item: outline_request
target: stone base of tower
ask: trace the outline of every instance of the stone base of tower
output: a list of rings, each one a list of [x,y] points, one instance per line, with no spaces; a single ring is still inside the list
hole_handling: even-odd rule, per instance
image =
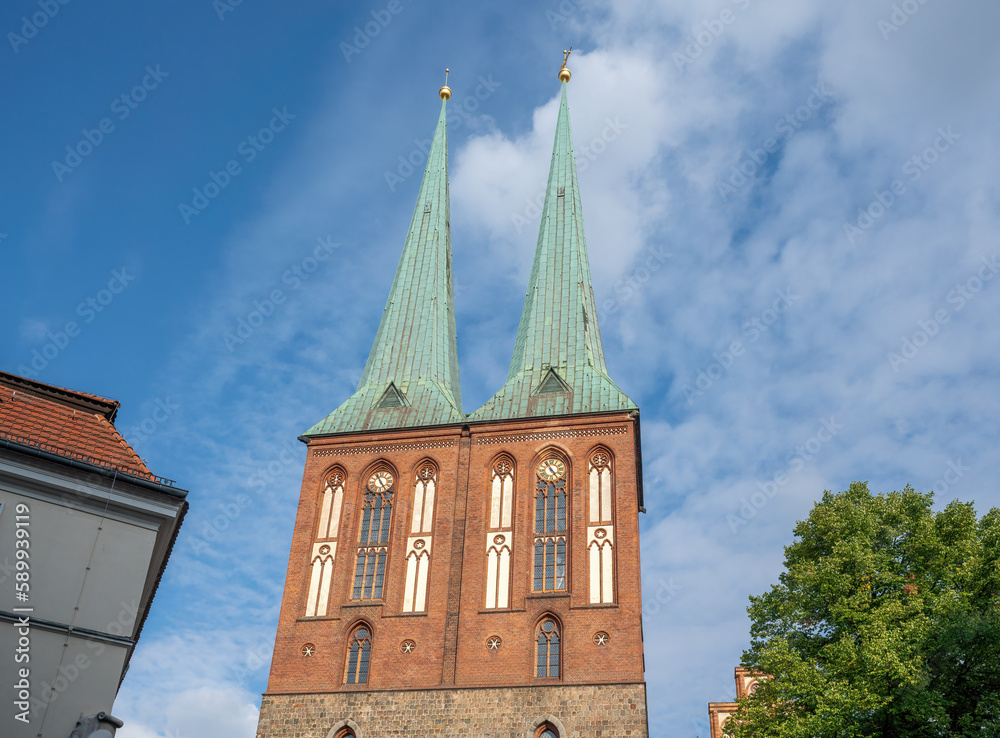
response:
[[[548,721],[556,726],[560,737],[643,738],[648,737],[645,684],[617,685],[556,685],[525,687],[447,689],[284,695],[264,694],[257,732],[257,738],[333,738],[342,727],[350,727],[358,738],[381,738],[385,736],[465,736],[469,738],[535,738],[538,727]]]

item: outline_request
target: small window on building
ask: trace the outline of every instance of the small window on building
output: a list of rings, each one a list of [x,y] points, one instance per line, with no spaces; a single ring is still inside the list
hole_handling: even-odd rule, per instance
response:
[[[558,678],[560,674],[560,640],[559,629],[554,620],[546,619],[539,626],[537,638],[537,659],[536,678]]]
[[[557,729],[549,723],[546,723],[539,727],[535,734],[535,738],[559,738],[559,734]]]
[[[349,728],[344,728],[336,734],[335,738],[355,738],[355,733]]]
[[[368,684],[371,649],[371,636],[370,629],[366,626],[361,626],[356,629],[352,637],[348,657],[346,684]],[[353,735],[353,733],[346,733],[343,735]]]

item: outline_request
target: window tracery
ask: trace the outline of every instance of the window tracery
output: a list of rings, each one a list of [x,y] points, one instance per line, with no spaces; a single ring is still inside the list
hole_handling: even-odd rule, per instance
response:
[[[387,470],[379,470],[371,475],[366,485],[352,598],[356,600],[375,599],[382,599],[389,539],[391,526],[395,477]]]
[[[537,647],[536,678],[556,678],[560,676],[561,645],[559,627],[553,619],[547,618],[540,623],[537,632]]]
[[[436,466],[428,460],[418,465],[415,476],[410,535],[407,542],[406,567],[403,607],[403,612],[422,612],[426,610],[427,590],[431,552],[434,505],[438,474]]]
[[[366,625],[361,625],[353,632],[350,644],[345,682],[349,684],[368,684],[372,640],[370,628]]]
[[[344,496],[346,475],[342,468],[336,467],[327,474],[320,494],[318,523],[310,561],[310,578],[307,592],[305,617],[326,616],[336,551],[338,535]]]
[[[505,455],[494,461],[490,474],[490,482],[489,523],[486,544],[486,609],[509,608],[511,548],[513,535],[514,461]]]
[[[589,510],[588,543],[590,578],[590,604],[609,604],[614,602],[614,544],[612,461],[611,456],[605,449],[598,449],[591,453],[588,464],[589,492]]]
[[[566,491],[567,471],[565,463],[555,456],[550,456],[538,466],[535,503],[534,564],[534,592],[567,590],[567,496]]]

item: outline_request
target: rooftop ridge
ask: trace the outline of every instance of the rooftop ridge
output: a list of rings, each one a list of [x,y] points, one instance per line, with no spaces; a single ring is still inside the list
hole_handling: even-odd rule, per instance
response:
[[[44,398],[73,408],[90,412],[97,412],[102,415],[113,424],[120,405],[119,401],[104,397],[34,380],[29,378],[0,371],[0,384],[25,394]]]

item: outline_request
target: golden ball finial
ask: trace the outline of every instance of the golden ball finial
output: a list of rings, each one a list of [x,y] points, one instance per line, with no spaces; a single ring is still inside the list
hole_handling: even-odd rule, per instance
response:
[[[561,82],[568,82],[571,78],[571,74],[566,65],[567,65],[568,58],[572,51],[572,47],[568,50],[564,50],[564,59],[558,77]]]
[[[452,92],[450,88],[447,84],[448,78],[448,74],[450,70],[446,68],[446,74],[445,85],[440,88],[439,93],[439,97],[443,100],[447,100],[451,98]]]

